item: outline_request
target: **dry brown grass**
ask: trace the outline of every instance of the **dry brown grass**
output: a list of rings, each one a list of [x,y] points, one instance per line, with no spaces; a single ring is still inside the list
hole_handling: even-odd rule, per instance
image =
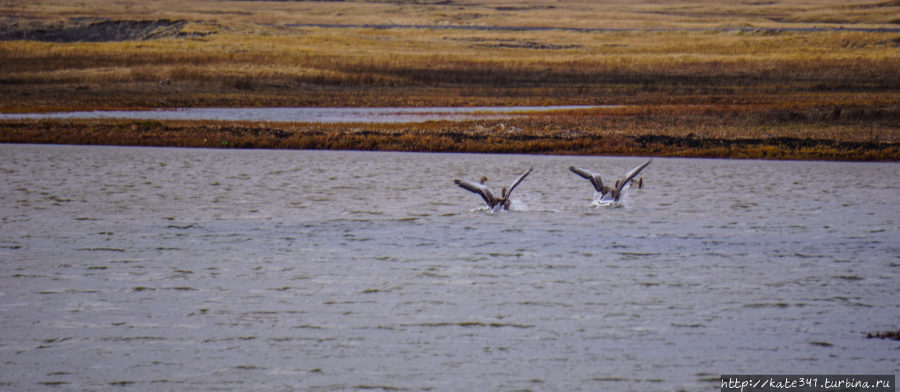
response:
[[[895,143],[900,125],[896,100],[900,88],[900,32],[891,31],[801,30],[816,27],[896,28],[900,5],[897,1],[749,1],[724,5],[714,1],[632,2],[581,0],[558,2],[548,0],[467,2],[393,1],[305,2],[100,0],[80,2],[6,0],[0,4],[8,29],[51,28],[81,28],[97,21],[70,18],[107,18],[115,20],[185,20],[180,33],[161,39],[91,42],[0,41],[0,111],[8,112],[213,106],[420,106],[626,104],[634,106],[601,116],[543,118],[549,127],[589,135],[604,135],[606,142],[586,149],[556,140],[520,142],[503,137],[508,147],[525,151],[589,151],[625,153],[636,147],[614,141],[615,135],[676,137],[680,140],[761,140],[776,138],[805,138],[850,143]],[[327,139],[314,135],[292,145],[343,148],[377,145],[391,149],[397,142],[424,150],[475,149],[479,144],[419,134],[420,126],[397,133],[373,132],[363,138],[352,133]],[[504,30],[343,27],[315,27],[311,24],[558,27],[550,30]],[[668,143],[665,150],[691,149],[692,143]],[[521,128],[536,132],[544,128],[530,124]],[[421,137],[419,144],[406,139]]]
[[[644,124],[628,116],[609,116],[599,125],[595,116],[574,116],[562,114],[507,121],[434,122],[420,124],[318,124],[191,121],[130,121],[110,120],[8,121],[0,123],[0,143],[42,143],[235,148],[322,149],[380,150],[395,151],[621,155],[790,159],[866,160],[900,161],[900,147],[869,134],[861,135],[855,140],[837,140],[774,125],[753,136],[744,135],[741,127],[717,128],[718,136],[694,132],[696,123],[667,125],[664,132],[635,130]],[[831,131],[842,133],[847,130],[836,126]]]
[[[70,42],[0,41],[0,111],[27,111],[68,108],[108,108],[231,105],[329,105],[542,104],[609,103],[712,102],[801,93],[818,100],[833,92],[896,92],[900,83],[900,33],[841,31],[683,30],[723,26],[816,27],[822,24],[792,22],[831,12],[857,13],[862,20],[837,27],[894,26],[881,19],[899,6],[889,3],[804,2],[796,0],[774,3],[752,2],[730,5],[693,1],[659,3],[638,1],[624,6],[616,2],[576,1],[561,3],[547,1],[429,4],[425,2],[248,2],[244,1],[152,2],[98,0],[72,3],[7,1],[5,11],[19,28],[70,17],[134,19],[161,18],[192,20],[182,30],[190,38],[111,42]],[[637,27],[626,31],[588,31],[566,30],[515,31],[290,27],[291,23],[397,24],[467,26],[458,15],[478,15],[476,26],[553,26],[571,28]],[[673,28],[677,30],[641,30],[641,28]]]
[[[650,32],[606,33],[545,32],[540,33],[431,31],[340,29],[296,29],[286,32],[273,36],[223,32],[204,38],[92,43],[48,43],[28,41],[0,42],[0,91],[0,109],[6,111],[47,110],[42,95],[64,96],[63,102],[74,108],[166,107],[184,104],[183,98],[194,96],[200,106],[232,102],[241,106],[279,103],[301,105],[333,105],[342,98],[354,106],[363,96],[367,106],[396,105],[396,95],[424,101],[417,105],[456,104],[469,99],[474,104],[503,104],[667,102],[675,99],[685,102],[751,99],[755,96],[805,93],[804,99],[846,92],[894,93],[900,85],[900,54],[884,34],[843,32],[817,33]],[[851,50],[840,49],[848,44],[857,46]]]
[[[711,27],[742,27],[746,26],[775,27],[805,26],[811,24],[861,24],[879,26],[895,24],[900,6],[892,0],[797,0],[725,2],[710,0],[641,1],[597,0],[568,0],[564,2],[548,0],[489,0],[485,1],[441,0],[354,0],[337,2],[303,1],[276,1],[160,0],[148,1],[126,0],[96,0],[77,2],[45,0],[5,0],[0,6],[0,12],[20,17],[41,19],[79,17],[101,17],[118,19],[147,18],[164,18],[235,23],[266,24],[301,23],[370,24],[423,24],[489,26],[560,26],[584,28]]]

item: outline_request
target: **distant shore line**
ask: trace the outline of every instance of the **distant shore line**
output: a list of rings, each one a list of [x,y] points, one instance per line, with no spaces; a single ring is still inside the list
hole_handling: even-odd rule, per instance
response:
[[[152,109],[148,110],[114,110],[68,111],[25,113],[0,113],[0,121],[27,119],[41,120],[50,119],[99,119],[144,120],[257,121],[315,123],[408,123],[434,121],[454,121],[488,119],[503,119],[542,113],[563,112],[596,109],[621,108],[625,105],[556,105],[552,106],[487,106],[455,107],[445,106],[406,107],[235,107]]]
[[[255,149],[356,150],[423,152],[497,153],[560,155],[602,155],[794,160],[866,161],[900,161],[900,146],[892,142],[841,141],[810,138],[780,137],[719,138],[690,134],[678,136],[644,133],[601,134],[563,130],[554,132],[518,128],[515,124],[480,122],[438,122],[423,124],[316,124],[207,121],[152,121],[96,119],[92,120],[0,120],[0,143],[95,145]]]
[[[487,25],[464,25],[406,24],[351,24],[329,23],[294,23],[281,25],[285,27],[298,28],[331,28],[342,29],[349,28],[372,29],[413,29],[446,30],[495,31],[558,31],[612,33],[619,32],[701,32],[710,31],[727,32],[732,31],[749,33],[758,32],[772,33],[785,32],[853,32],[888,33],[900,32],[900,28],[878,27],[834,27],[826,26],[804,27],[689,27],[641,28],[601,28],[579,27],[545,26],[509,26]]]

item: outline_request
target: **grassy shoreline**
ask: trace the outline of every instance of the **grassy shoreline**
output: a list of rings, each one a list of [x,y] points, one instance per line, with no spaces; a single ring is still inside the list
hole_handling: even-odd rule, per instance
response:
[[[900,161],[896,145],[900,132],[900,38],[896,17],[900,3],[893,1],[792,0],[722,4],[688,0],[665,2],[568,1],[530,0],[526,2],[401,1],[291,2],[98,0],[92,3],[9,0],[0,7],[0,113],[205,107],[302,107],[628,105],[628,109],[581,115],[536,116],[514,122],[480,122],[379,125],[168,122],[144,126],[144,122],[102,121],[0,121],[0,142],[153,145],[209,147],[308,148],[690,156],[788,159],[875,160]],[[479,28],[500,25],[517,29]]]
[[[786,131],[752,137],[738,137],[721,133],[714,135],[695,133],[696,126],[671,128],[664,132],[625,132],[618,128],[579,127],[578,120],[562,119],[557,116],[536,116],[529,119],[450,122],[444,121],[409,124],[324,124],[200,121],[50,120],[21,120],[0,122],[0,143],[18,143],[219,148],[371,150],[421,152],[510,153],[570,155],[619,155],[759,159],[865,161],[900,161],[900,146],[893,142],[879,141],[877,136],[842,140],[811,135],[801,137],[788,135],[795,132]]]

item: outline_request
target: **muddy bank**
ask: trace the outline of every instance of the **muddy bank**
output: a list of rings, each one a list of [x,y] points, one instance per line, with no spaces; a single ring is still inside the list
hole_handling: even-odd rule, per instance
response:
[[[183,32],[184,27],[190,22],[183,20],[170,20],[166,19],[152,20],[123,20],[79,19],[75,18],[65,22],[49,23],[22,21],[14,21],[0,22],[0,41],[23,40],[66,43],[73,42],[106,42],[195,37],[205,35],[205,33]]]
[[[639,144],[643,149],[652,146],[662,146],[679,149],[741,148],[756,146],[776,146],[781,149],[794,150],[826,148],[832,148],[840,150],[878,150],[893,143],[866,142],[855,142],[786,137],[752,138],[731,138],[727,139],[709,138],[704,138],[689,134],[688,136],[682,137],[659,135],[643,135],[634,137],[634,142]]]
[[[0,123],[0,143],[22,143],[237,148],[365,150],[428,152],[509,153],[546,154],[611,155],[824,160],[857,161],[900,161],[900,149],[896,143],[871,141],[843,141],[809,138],[774,137],[748,138],[702,138],[694,135],[678,136],[643,134],[607,134],[566,130],[545,130],[495,126],[485,127],[480,124],[447,122],[432,124],[419,128],[414,125],[390,125],[355,124],[347,125],[279,123],[275,124],[175,121],[171,122],[94,120],[62,121],[9,120]]]
[[[882,339],[896,340],[900,340],[900,329],[893,331],[871,332],[867,334],[867,338],[871,339],[875,338]]]

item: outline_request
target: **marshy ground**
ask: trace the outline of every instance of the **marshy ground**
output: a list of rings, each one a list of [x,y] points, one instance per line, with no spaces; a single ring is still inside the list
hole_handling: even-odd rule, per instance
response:
[[[792,159],[900,160],[896,142],[900,132],[900,1],[750,2],[728,5],[700,1],[656,2],[550,1],[505,2],[433,1],[266,2],[250,1],[144,2],[102,0],[88,3],[5,1],[0,8],[0,112],[19,112],[172,108],[176,107],[622,105],[627,107],[532,116],[528,119],[388,125],[85,120],[0,120],[0,142],[358,149],[740,157]]]

